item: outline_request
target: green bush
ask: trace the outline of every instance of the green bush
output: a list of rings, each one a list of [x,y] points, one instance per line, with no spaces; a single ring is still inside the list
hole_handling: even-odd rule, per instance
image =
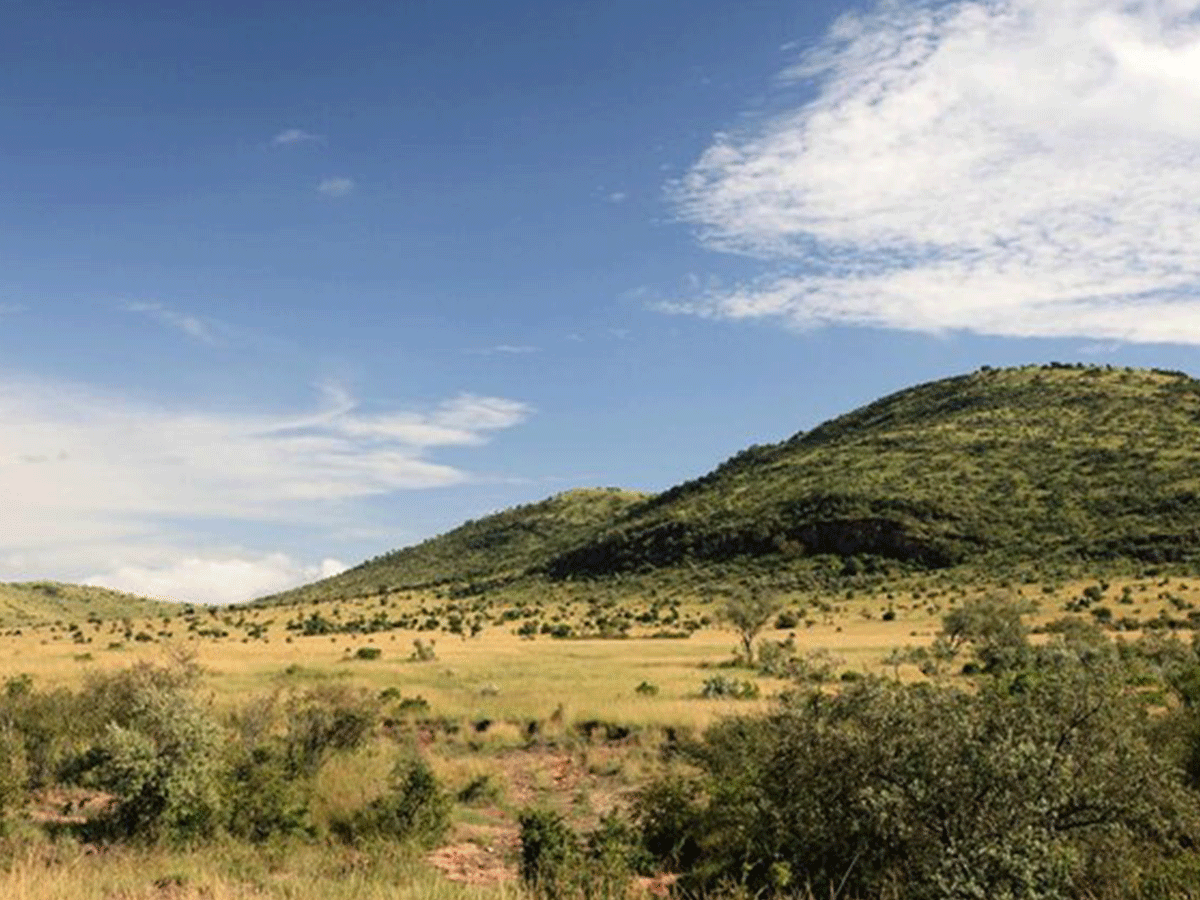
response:
[[[106,705],[111,716],[100,737],[86,757],[86,777],[91,784],[114,795],[114,802],[94,824],[100,837],[153,842],[189,843],[212,836],[223,823],[222,749],[226,742],[220,728],[189,687],[193,679],[174,669],[140,666],[96,680],[89,689],[90,696]]]
[[[2,726],[0,730],[0,831],[4,830],[12,815],[23,806],[27,796],[29,776],[22,737],[10,727]]]
[[[662,782],[643,792],[637,813],[646,844],[666,866],[684,866],[684,891],[703,893],[733,886],[764,895],[810,891],[816,896],[903,896],[914,900],[979,897],[1048,898],[1098,892],[1104,884],[1132,884],[1186,846],[1196,828],[1197,795],[1183,785],[1172,762],[1150,748],[1146,710],[1124,684],[1125,673],[1106,662],[1090,665],[1063,657],[1058,667],[988,679],[975,694],[940,685],[905,686],[871,678],[847,685],[838,696],[812,691],[794,695],[769,716],[733,718],[711,728],[702,743],[684,750],[705,775],[697,791]]]
[[[355,750],[363,745],[378,722],[378,701],[364,692],[338,686],[322,686],[290,699],[287,712],[287,731],[284,739],[286,757],[291,771],[295,777],[312,778],[331,753]]]
[[[760,691],[757,684],[748,680],[733,679],[722,675],[718,675],[706,679],[702,687],[700,696],[705,699],[719,698],[742,699],[755,699],[759,697]]]
[[[311,833],[308,800],[309,782],[295,776],[284,753],[275,746],[264,744],[248,748],[238,747],[234,750],[223,781],[226,791],[227,831],[234,836],[257,844],[275,837]]]
[[[554,900],[576,896],[578,883],[584,877],[582,871],[583,856],[578,838],[559,814],[550,810],[525,810],[519,817],[521,850],[520,875],[525,885],[536,897]]]
[[[629,823],[615,815],[603,817],[595,829],[581,836],[576,834],[556,811],[528,809],[519,816],[521,848],[520,874],[526,886],[534,896],[546,900],[561,900],[579,898],[586,900],[624,900],[628,895],[634,874],[649,862],[638,831]]]
[[[334,824],[334,832],[349,843],[358,843],[364,840],[385,840],[412,841],[423,847],[435,847],[449,830],[452,802],[440,785],[432,771],[422,759],[402,759],[393,770],[389,791],[349,818]]]

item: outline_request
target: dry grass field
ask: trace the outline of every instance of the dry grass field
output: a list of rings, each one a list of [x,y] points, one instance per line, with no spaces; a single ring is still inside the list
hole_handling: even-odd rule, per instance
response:
[[[282,898],[504,897],[519,894],[517,814],[526,807],[553,807],[578,826],[594,825],[602,814],[619,807],[663,766],[661,747],[681,735],[694,735],[727,714],[766,708],[792,681],[731,665],[739,636],[720,621],[712,599],[683,598],[678,617],[710,622],[684,636],[651,636],[663,629],[648,625],[621,639],[519,637],[515,621],[487,625],[474,637],[425,630],[305,635],[287,625],[328,609],[324,606],[173,610],[171,614],[131,619],[51,622],[8,629],[0,635],[0,682],[28,675],[39,688],[80,688],[93,674],[174,657],[191,657],[201,668],[204,699],[219,716],[257,702],[328,686],[380,698],[385,722],[394,723],[352,753],[331,758],[317,775],[312,807],[314,820],[325,825],[380,796],[399,742],[418,750],[457,801],[449,840],[430,852],[344,845],[324,839],[250,846],[229,841],[194,851],[122,847],[101,849],[63,839],[10,837],[9,864],[0,871],[0,896],[7,899]],[[1112,630],[1166,616],[1181,620],[1200,603],[1200,578],[1114,578],[1101,589],[1096,579],[1050,584],[964,586],[918,577],[878,594],[859,592],[826,597],[780,596],[779,609],[797,614],[794,628],[764,627],[759,642],[795,641],[795,655],[828,663],[827,688],[868,673],[908,681],[925,677],[894,651],[930,645],[947,611],[972,597],[999,595],[1029,603],[1032,630],[1065,616],[1103,621],[1117,640],[1136,640],[1139,630]],[[757,684],[759,699],[703,698],[704,681],[718,675]],[[65,798],[52,793],[34,797],[33,816],[52,820]],[[390,609],[425,608],[437,599],[424,593],[386,597]],[[341,605],[341,618],[352,621],[380,607],[379,597]],[[588,598],[561,603],[564,622],[580,618]],[[428,659],[415,659],[417,643],[427,649]],[[1094,602],[1079,606],[1089,588]]]

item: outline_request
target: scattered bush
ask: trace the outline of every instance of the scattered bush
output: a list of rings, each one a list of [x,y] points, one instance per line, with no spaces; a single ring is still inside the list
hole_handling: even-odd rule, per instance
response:
[[[733,679],[722,675],[717,675],[706,680],[702,687],[700,696],[705,699],[721,698],[740,699],[757,699],[761,693],[759,687],[754,681]]]

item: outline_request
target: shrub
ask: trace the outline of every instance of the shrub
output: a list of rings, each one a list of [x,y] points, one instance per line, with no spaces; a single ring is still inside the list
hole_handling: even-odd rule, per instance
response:
[[[1092,665],[1063,659],[1058,669],[1026,671],[984,682],[975,694],[932,684],[906,686],[871,678],[847,685],[835,697],[815,691],[792,696],[769,716],[732,718],[711,728],[702,743],[684,750],[705,775],[694,792],[661,783],[643,792],[638,815],[646,842],[661,860],[686,864],[683,889],[702,894],[733,885],[765,895],[807,890],[816,896],[902,896],[919,900],[953,897],[1057,897],[1088,893],[1108,883],[1135,883],[1140,873],[1153,871],[1194,834],[1198,797],[1180,783],[1172,763],[1149,749],[1145,709],[1124,687],[1124,673],[1104,663]]]
[[[295,776],[284,753],[269,745],[259,745],[248,749],[240,748],[235,750],[224,781],[227,798],[227,825],[229,834],[258,844],[278,835],[291,835],[309,832],[308,782]]]
[[[422,759],[402,759],[392,771],[390,790],[348,819],[334,824],[334,832],[350,843],[373,839],[412,841],[426,848],[436,846],[444,837],[450,826],[451,800],[441,787],[432,771]]]
[[[362,745],[375,727],[378,716],[378,702],[366,694],[339,687],[323,686],[291,699],[287,715],[288,728],[284,739],[286,759],[293,775],[307,778],[313,776],[332,752],[354,750]]]
[[[614,815],[603,817],[595,830],[581,836],[576,834],[556,811],[542,810],[525,810],[519,817],[521,846],[520,874],[527,888],[537,897],[547,900],[562,900],[566,898],[583,898],[587,900],[624,900],[628,895],[634,873],[643,869],[648,860],[637,830],[629,823]]]
[[[549,810],[525,810],[519,817],[521,850],[520,875],[527,888],[536,896],[550,900],[571,896],[575,893],[572,889],[580,877],[582,854],[578,839],[559,814]]]
[[[90,689],[93,696],[110,701],[113,716],[81,766],[93,785],[114,795],[115,800],[95,824],[100,836],[149,842],[187,843],[211,836],[222,823],[221,750],[225,742],[220,728],[190,691],[190,679],[175,670],[141,666],[95,682]]]
[[[757,699],[761,693],[757,684],[751,681],[734,679],[721,675],[717,675],[706,680],[702,687],[700,696],[705,699],[719,698],[742,699]]]
[[[645,696],[656,696],[659,692],[659,688],[654,684],[644,680],[637,686],[635,690],[637,694]]]
[[[355,654],[355,658],[362,660],[376,660],[380,658],[382,654],[382,649],[375,647],[359,647]]]
[[[411,661],[426,662],[433,661],[437,659],[434,641],[426,642],[418,638],[413,641],[414,650],[410,657]]]
[[[4,829],[11,815],[23,805],[26,799],[28,784],[28,769],[26,763],[24,744],[19,734],[9,726],[0,727],[0,832]]]

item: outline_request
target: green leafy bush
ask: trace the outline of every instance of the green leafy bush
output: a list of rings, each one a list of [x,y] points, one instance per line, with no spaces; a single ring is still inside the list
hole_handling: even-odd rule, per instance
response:
[[[817,896],[902,896],[916,900],[967,897],[1048,898],[1099,892],[1105,884],[1132,884],[1186,846],[1196,826],[1197,795],[1183,785],[1172,762],[1149,746],[1146,710],[1125,685],[1125,672],[1104,661],[1088,664],[1062,656],[1059,666],[988,679],[975,694],[931,684],[907,686],[870,678],[848,685],[836,696],[813,691],[793,695],[770,716],[733,718],[710,728],[703,742],[685,751],[704,774],[699,791],[664,783],[643,791],[638,814],[646,844],[666,866],[684,865],[684,890],[704,893],[733,886],[768,895],[808,890]]]
[[[226,792],[227,831],[234,836],[257,844],[275,837],[310,833],[308,794],[310,783],[293,772],[284,753],[272,744],[262,744],[248,748],[238,747],[234,750],[223,781]]]
[[[444,837],[449,828],[452,805],[450,798],[440,785],[432,771],[422,759],[402,759],[393,770],[389,791],[349,818],[334,824],[335,833],[351,844],[366,840],[389,840],[412,841],[424,847],[436,846]]]
[[[289,767],[294,775],[307,778],[314,776],[326,758],[334,752],[350,751],[362,746],[378,723],[378,701],[364,692],[338,686],[321,686],[291,699],[288,704],[285,752]]]
[[[176,668],[142,666],[94,680],[88,693],[111,714],[101,736],[86,757],[85,774],[91,784],[114,795],[114,801],[94,825],[102,837],[152,842],[188,843],[212,836],[223,823],[222,749],[226,741],[221,729],[192,691],[193,676]]]

